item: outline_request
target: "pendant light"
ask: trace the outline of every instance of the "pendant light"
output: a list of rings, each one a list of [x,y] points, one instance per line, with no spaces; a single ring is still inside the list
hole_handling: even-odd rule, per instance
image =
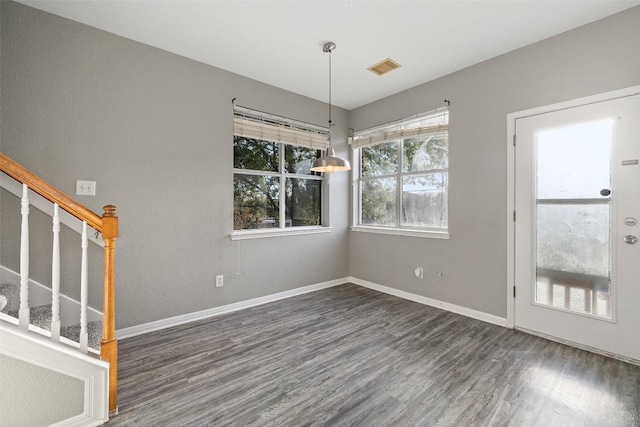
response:
[[[336,44],[332,42],[326,42],[323,47],[323,52],[329,53],[329,122],[329,146],[324,156],[321,157],[315,160],[311,169],[313,171],[318,172],[331,173],[341,171],[347,171],[351,169],[349,161],[340,157],[336,156],[333,148],[331,144],[331,129],[333,125],[332,119],[331,88],[331,53],[336,48]]]

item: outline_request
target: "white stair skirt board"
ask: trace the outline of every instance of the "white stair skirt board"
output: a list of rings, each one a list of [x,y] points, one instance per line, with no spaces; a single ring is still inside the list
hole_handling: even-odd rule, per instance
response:
[[[507,319],[479,311],[419,295],[400,290],[360,279],[350,276],[349,281],[360,286],[388,294],[408,300],[448,311],[454,313],[503,327],[507,327]]]
[[[51,334],[49,330],[41,328],[35,325],[31,324],[29,326],[29,332],[34,334],[38,334],[46,339],[50,340]],[[79,342],[74,341],[64,336],[59,336],[59,342],[65,345],[71,349],[79,350]],[[9,324],[18,326],[19,322],[18,318],[9,315],[4,313],[0,312],[0,325],[3,321]],[[100,351],[94,348],[88,347],[88,352],[98,357],[100,356]]]
[[[79,323],[80,319],[80,302],[64,295],[60,294],[60,307],[61,325],[66,326]],[[51,304],[52,300],[52,289],[34,280],[29,279],[29,303],[30,307],[34,307],[42,305]],[[20,274],[3,266],[0,266],[0,284],[12,283],[20,285]],[[87,321],[101,321],[104,315],[98,310],[88,307],[87,316]],[[19,305],[19,292],[14,295],[13,300],[9,302],[8,306],[12,309],[16,309]]]
[[[262,297],[205,310],[142,324],[117,330],[116,334],[118,339],[124,339],[163,329],[236,311],[319,290],[348,283],[352,283],[364,287],[412,301],[438,308],[475,319],[505,327],[507,319],[478,311],[414,294],[359,279],[351,277],[344,278],[307,286]]]
[[[80,353],[76,350],[53,343],[47,338],[20,330],[18,326],[4,322],[0,322],[0,353],[19,360],[57,372],[84,381],[84,413],[55,424],[57,426],[98,426],[108,421],[108,390],[109,364],[86,355]]]

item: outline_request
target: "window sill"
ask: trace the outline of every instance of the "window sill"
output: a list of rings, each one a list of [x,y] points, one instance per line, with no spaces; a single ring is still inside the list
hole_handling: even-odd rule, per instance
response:
[[[318,226],[312,226],[308,227],[295,227],[283,229],[278,228],[265,230],[241,230],[233,231],[230,235],[231,240],[240,240],[253,239],[277,237],[327,233],[331,232],[332,227]]]
[[[351,231],[361,232],[381,234],[385,234],[403,236],[427,238],[438,239],[444,239],[448,240],[451,236],[448,232],[407,229],[390,228],[369,226],[352,226]]]

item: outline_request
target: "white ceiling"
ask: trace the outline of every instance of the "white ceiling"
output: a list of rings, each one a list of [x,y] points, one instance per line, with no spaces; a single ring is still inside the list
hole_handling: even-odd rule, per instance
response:
[[[334,41],[338,46],[333,53],[333,104],[351,109],[448,74],[485,60],[640,4],[640,0],[627,1],[605,0],[536,0],[404,1],[398,0],[376,1],[281,1],[131,0],[127,1],[109,0],[40,1],[18,0],[22,3],[269,84],[322,101],[328,101],[328,54],[321,50],[326,41]],[[401,68],[379,77],[365,69],[388,56],[401,64]]]

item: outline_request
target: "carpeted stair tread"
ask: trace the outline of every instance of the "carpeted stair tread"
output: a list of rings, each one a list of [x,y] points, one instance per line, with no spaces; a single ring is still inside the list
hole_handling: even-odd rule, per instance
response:
[[[51,304],[30,307],[30,323],[43,329],[50,331],[51,327],[52,311]],[[100,342],[102,333],[102,321],[87,321],[88,341],[88,346],[99,351]],[[80,324],[64,326],[60,327],[60,335],[73,341],[79,342],[80,332]],[[19,318],[19,310],[9,311],[8,315]]]
[[[97,350],[99,349],[102,336],[102,321],[87,321],[88,341],[88,346]],[[80,332],[80,325],[79,324],[75,325],[66,326],[61,328],[61,335],[72,340],[72,341],[79,342]]]
[[[46,330],[51,330],[51,321],[52,315],[51,304],[47,304],[49,305],[45,305],[30,307],[30,323],[36,326]],[[19,318],[19,310],[13,310],[8,313],[11,317]]]
[[[10,283],[6,283],[4,284],[0,284],[0,294],[2,301],[0,301],[0,311],[4,313],[8,313],[10,309],[10,303],[13,297],[18,290],[18,285]]]

